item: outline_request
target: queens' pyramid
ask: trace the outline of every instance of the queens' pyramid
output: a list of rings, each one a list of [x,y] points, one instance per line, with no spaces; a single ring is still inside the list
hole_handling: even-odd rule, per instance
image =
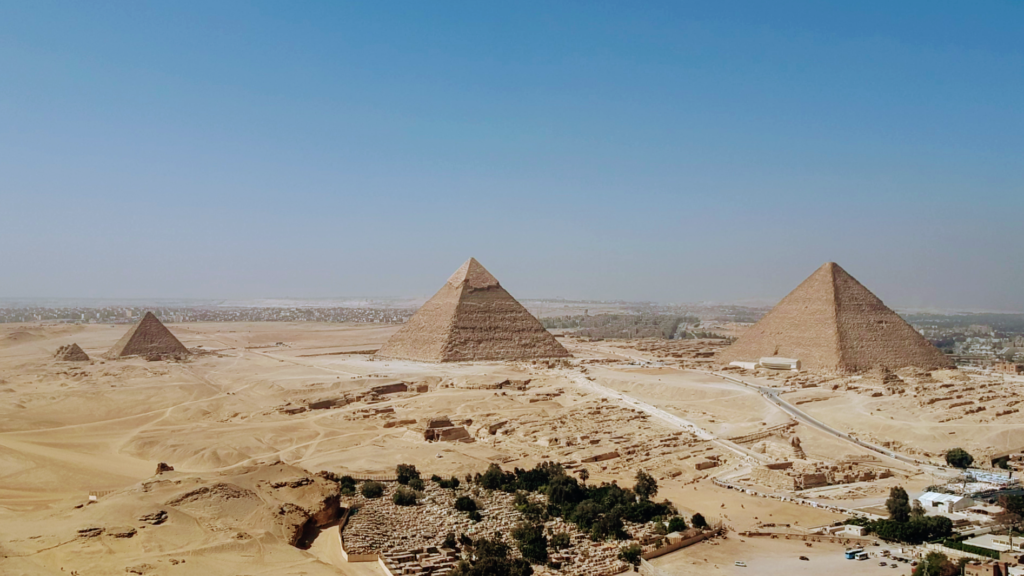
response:
[[[149,356],[154,355],[165,356],[190,354],[188,350],[151,312],[147,312],[140,322],[133,326],[114,346],[106,355],[110,358],[116,358],[130,356]]]
[[[62,346],[58,348],[54,355],[55,358],[59,361],[67,361],[71,362],[82,361],[89,361],[90,359],[88,355],[75,343]]]
[[[430,362],[445,362],[491,360],[511,360],[566,357],[571,356],[565,349],[521,304],[517,302],[479,262],[471,257],[451,276],[443,287],[409,319],[407,323],[387,341],[377,354],[382,357]]]
[[[951,361],[897,314],[837,264],[830,262],[822,266],[782,300],[765,316],[734,343],[719,354],[719,360],[726,363],[734,361],[756,361],[762,357],[779,356],[801,360],[802,368],[813,371],[837,373],[852,373],[878,368],[896,369],[910,366],[928,369],[952,365]]]

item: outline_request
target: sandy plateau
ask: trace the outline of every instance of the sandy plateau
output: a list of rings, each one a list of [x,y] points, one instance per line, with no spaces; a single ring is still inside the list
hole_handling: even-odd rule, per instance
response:
[[[330,538],[339,496],[318,471],[364,477],[393,475],[396,463],[414,463],[425,477],[483,472],[490,463],[526,468],[548,460],[588,468],[593,482],[610,481],[631,485],[637,468],[651,472],[660,484],[659,498],[672,500],[682,511],[720,518],[737,531],[768,522],[808,527],[829,523],[843,516],[826,510],[746,495],[714,485],[711,477],[743,477],[767,453],[793,449],[786,439],[798,435],[807,459],[829,461],[859,451],[854,445],[795,421],[756,392],[709,374],[714,347],[699,341],[590,341],[561,337],[574,359],[441,365],[374,359],[371,355],[398,326],[297,323],[199,323],[168,326],[187,348],[205,350],[185,361],[107,360],[101,356],[123,335],[126,326],[0,325],[0,572],[7,574],[235,574],[382,574],[374,564],[344,564]],[[1020,412],[995,416],[1013,394],[1002,382],[972,379],[953,372],[947,375],[904,374],[905,390],[894,396],[874,396],[868,380],[800,382],[758,373],[743,377],[784,391],[783,397],[827,423],[887,442],[901,452],[930,457],[954,441],[969,448],[1010,448],[1024,444]],[[822,501],[869,499],[883,495],[890,485],[924,486],[933,479],[889,458],[871,463],[875,470],[892,470],[893,478],[823,492]],[[442,416],[467,432],[462,441],[425,441],[427,421]],[[74,342],[90,355],[90,362],[57,362],[52,356],[57,347]],[[959,395],[989,409],[950,419],[949,398]],[[760,447],[742,437],[782,427],[783,433],[765,436]],[[174,471],[154,474],[160,461],[173,465]],[[686,566],[688,561],[662,561],[663,565]],[[718,439],[702,437],[683,421]]]

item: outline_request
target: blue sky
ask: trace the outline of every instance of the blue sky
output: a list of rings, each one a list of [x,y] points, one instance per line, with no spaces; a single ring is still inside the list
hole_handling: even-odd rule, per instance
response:
[[[1024,8],[1021,2],[665,2],[141,2],[53,3],[41,1],[0,2],[0,297],[234,297],[429,296],[466,257],[475,256],[516,296],[675,301],[780,298],[825,261],[837,261],[892,306],[1024,311]]]

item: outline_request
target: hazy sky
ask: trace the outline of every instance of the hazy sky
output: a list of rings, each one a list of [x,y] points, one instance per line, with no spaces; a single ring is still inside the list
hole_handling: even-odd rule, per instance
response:
[[[892,306],[1024,310],[1024,2],[680,2],[180,2],[0,1],[0,297],[297,297],[430,295],[469,255],[480,259],[515,296],[692,302],[781,297],[825,261],[837,261]]]

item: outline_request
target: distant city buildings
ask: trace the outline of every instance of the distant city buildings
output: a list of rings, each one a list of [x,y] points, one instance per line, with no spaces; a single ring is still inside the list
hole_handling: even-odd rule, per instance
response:
[[[259,322],[263,321],[296,322],[404,323],[415,310],[402,308],[299,307],[211,307],[207,308],[163,307],[118,307],[76,307],[59,308],[43,307],[0,308],[0,323],[25,322],[60,322],[90,324],[132,324],[138,322],[147,311],[151,311],[164,323],[207,322]]]

